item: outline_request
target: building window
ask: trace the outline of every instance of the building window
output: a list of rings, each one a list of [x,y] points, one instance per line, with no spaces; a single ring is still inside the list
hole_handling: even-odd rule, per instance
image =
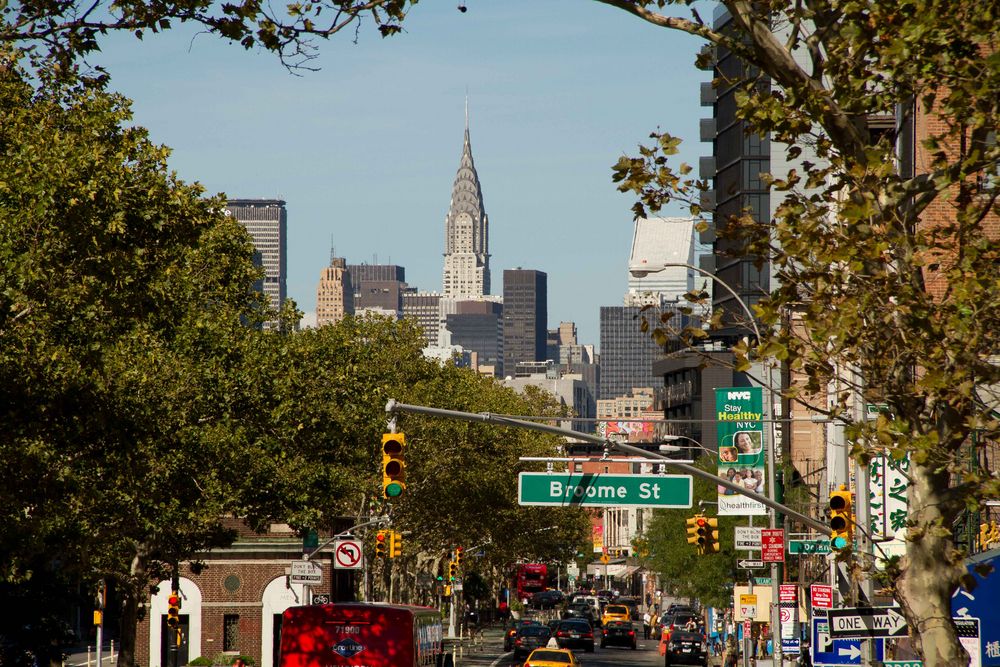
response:
[[[233,614],[225,614],[223,618],[223,651],[239,651],[239,615]]]

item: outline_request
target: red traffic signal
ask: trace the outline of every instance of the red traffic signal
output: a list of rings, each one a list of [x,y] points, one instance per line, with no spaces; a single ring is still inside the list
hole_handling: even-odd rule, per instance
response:
[[[180,622],[179,613],[181,605],[181,598],[178,591],[173,591],[168,597],[167,603],[168,601],[167,623],[168,627],[177,630],[180,626]]]
[[[376,558],[386,558],[388,555],[388,544],[387,540],[388,536],[388,531],[384,530],[379,530],[375,536],[375,554]]]

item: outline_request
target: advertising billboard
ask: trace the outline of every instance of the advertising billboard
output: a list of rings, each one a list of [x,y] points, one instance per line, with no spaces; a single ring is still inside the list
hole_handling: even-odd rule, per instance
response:
[[[718,443],[718,475],[749,490],[766,496],[765,453],[766,446],[763,417],[763,392],[761,387],[716,388],[716,404]],[[720,485],[718,489],[718,514],[731,516],[764,515],[768,512],[765,505]]]

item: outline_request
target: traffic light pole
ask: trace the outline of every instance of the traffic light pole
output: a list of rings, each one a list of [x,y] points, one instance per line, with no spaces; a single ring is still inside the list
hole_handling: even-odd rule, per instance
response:
[[[686,474],[701,478],[757,501],[772,509],[791,517],[829,537],[831,533],[829,526],[761,494],[751,491],[743,486],[689,464],[669,458],[656,452],[649,451],[621,442],[547,424],[532,422],[507,416],[490,413],[472,413],[400,403],[390,398],[385,409],[388,416],[398,412],[416,414],[467,421],[491,423],[529,430],[533,430],[567,437],[657,461]]]

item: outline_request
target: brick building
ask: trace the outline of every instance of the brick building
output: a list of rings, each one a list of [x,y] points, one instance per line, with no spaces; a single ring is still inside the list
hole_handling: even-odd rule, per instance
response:
[[[201,554],[195,562],[182,563],[180,568],[181,622],[183,636],[175,664],[169,648],[170,633],[166,625],[167,599],[171,592],[170,580],[158,582],[158,592],[149,598],[145,616],[138,625],[136,648],[136,664],[152,667],[172,667],[185,664],[198,657],[210,658],[217,664],[229,665],[236,655],[249,656],[256,667],[272,667],[277,664],[282,613],[289,607],[304,604],[304,598],[317,594],[329,595],[333,599],[353,599],[353,585],[349,574],[333,570],[329,553],[323,552],[311,559],[323,570],[322,583],[309,590],[303,585],[289,583],[290,563],[302,559],[303,541],[299,535],[284,524],[273,524],[265,534],[255,534],[236,520],[228,526],[239,531],[239,537],[232,547]]]

